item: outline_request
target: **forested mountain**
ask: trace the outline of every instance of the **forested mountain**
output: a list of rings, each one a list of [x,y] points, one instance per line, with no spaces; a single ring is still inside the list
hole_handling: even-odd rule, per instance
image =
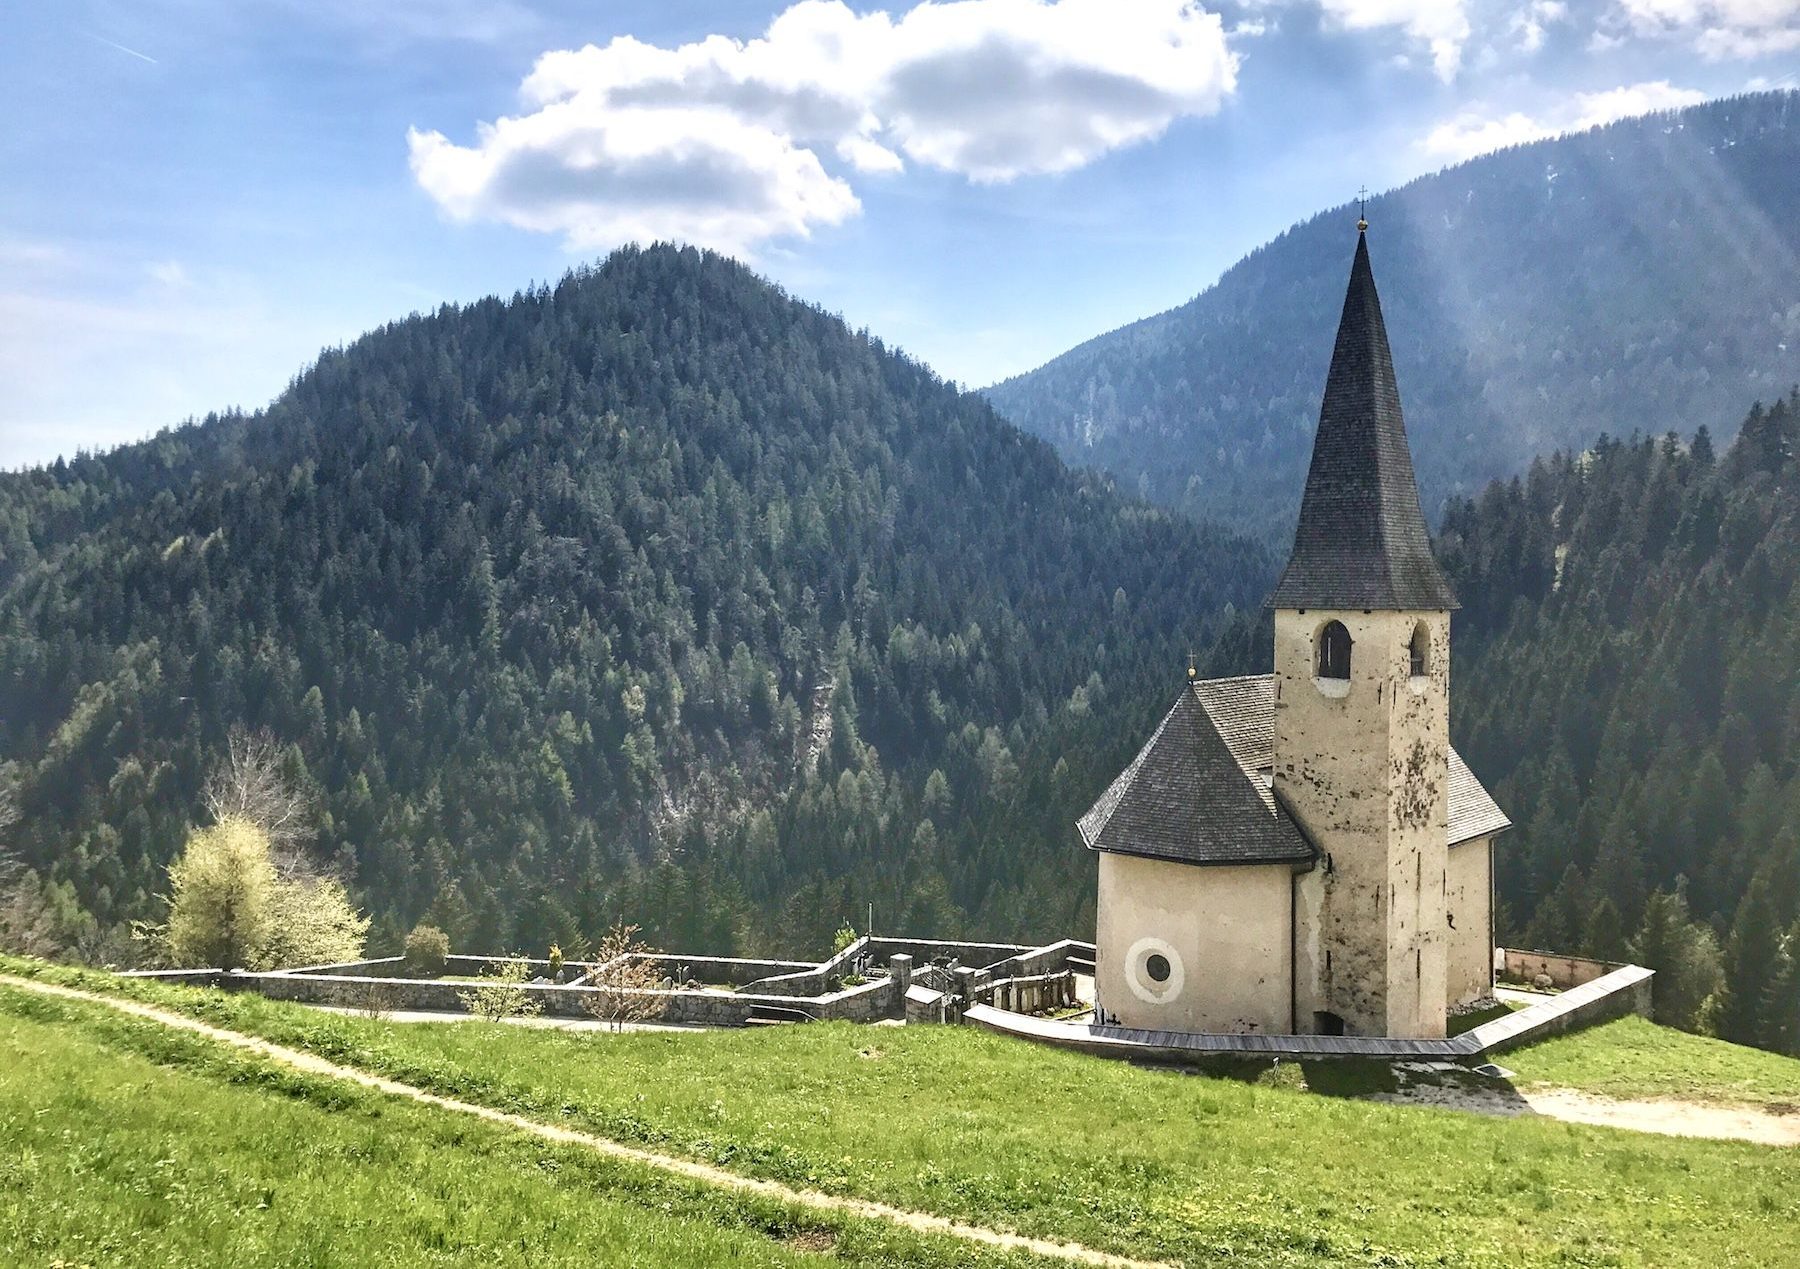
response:
[[[1587,444],[1603,430],[1622,436],[1739,417],[1747,400],[1780,396],[1800,375],[1800,93],[1745,96],[1500,151],[1414,182],[1369,203],[1370,238],[1427,516],[1435,524],[1448,498],[1521,471],[1536,455]],[[1038,369],[987,390],[1002,414],[1055,443],[1068,461],[1111,471],[1127,489],[1279,542],[1293,525],[1354,236],[1354,209],[1338,209],[1296,226],[1244,259],[1188,304],[1089,341]]]
[[[1502,937],[1533,946],[1623,957],[1631,934],[1643,935],[1651,894],[1682,890],[1694,916],[1717,933],[1726,983],[1715,1024],[1728,1039],[1800,1050],[1800,652],[1800,394],[1750,413],[1735,444],[1719,459],[1704,427],[1689,448],[1674,437],[1603,440],[1579,456],[1564,453],[1532,465],[1528,474],[1449,507],[1438,548],[1464,605],[1457,620],[1453,733],[1460,749],[1518,823],[1499,846]]]
[[[1161,703],[1231,605],[1259,604],[1273,567],[1260,548],[1123,499],[905,357],[715,256],[662,247],[624,251],[551,287],[401,321],[321,358],[265,413],[210,418],[118,451],[0,477],[0,752],[21,792],[14,846],[58,935],[113,957],[121,921],[154,913],[165,866],[198,811],[199,786],[233,726],[267,729],[285,749],[289,774],[320,795],[319,853],[339,860],[385,939],[428,913],[467,947],[567,947],[621,915],[664,944],[719,952],[746,945],[814,950],[846,918],[927,931],[1071,932],[1092,886],[1068,825],[1127,754],[1146,699]]]
[[[165,866],[200,813],[201,783],[235,726],[266,729],[320,809],[316,853],[341,865],[386,943],[421,916],[448,926],[464,947],[572,947],[617,916],[643,922],[653,941],[682,948],[815,951],[843,921],[928,932],[1050,936],[1090,928],[1093,871],[1069,824],[1124,763],[1197,651],[1208,674],[1267,668],[1270,556],[1258,547],[1124,498],[914,363],[715,256],[659,247],[623,252],[552,287],[399,322],[321,358],[265,413],[214,417],[115,452],[0,477],[0,790],[17,785],[23,813],[10,845],[30,871],[7,899],[31,910],[35,932],[91,957],[126,958],[123,922],[155,914]],[[1718,459],[1711,438],[1603,441],[1448,506],[1438,548],[1460,596],[1453,726],[1459,746],[1518,823],[1501,848],[1502,937],[1613,956],[1671,923],[1676,890],[1717,940],[1726,982],[1712,1021],[1733,1039],[1800,1047],[1800,538],[1800,398],[1754,412]]]

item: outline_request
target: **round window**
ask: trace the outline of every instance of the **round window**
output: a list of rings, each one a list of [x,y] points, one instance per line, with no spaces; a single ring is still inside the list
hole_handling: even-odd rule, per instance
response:
[[[1135,940],[1125,951],[1123,968],[1126,985],[1137,998],[1147,1004],[1158,1005],[1169,1003],[1181,995],[1185,978],[1183,962],[1176,948],[1166,940],[1152,935]]]

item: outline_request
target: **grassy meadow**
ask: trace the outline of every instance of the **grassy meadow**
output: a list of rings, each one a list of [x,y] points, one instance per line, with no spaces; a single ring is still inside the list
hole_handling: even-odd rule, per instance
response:
[[[1661,1027],[1639,1017],[1628,1017],[1573,1035],[1558,1037],[1503,1055],[1497,1060],[1516,1073],[1517,1083],[1554,1085],[1622,1099],[1669,1098],[1701,1102],[1758,1104],[1792,1108],[1800,1114],[1800,1059]]]
[[[1227,1256],[1252,1265],[1627,1265],[1800,1263],[1800,1150],[1650,1136],[1539,1119],[1502,1120],[1323,1096],[1304,1088],[1359,1083],[1336,1073],[1287,1065],[1221,1078],[1134,1067],[1055,1052],[965,1028],[875,1028],[836,1023],[770,1030],[615,1035],[548,1031],[481,1024],[394,1024],[235,995],[131,983],[130,993],[445,1093],[781,1181],[885,1201],[1128,1254],[1200,1264]],[[46,976],[118,990],[107,976],[47,969]],[[1530,1074],[1533,1050],[1522,1050],[1515,1064]]]
[[[0,988],[0,1265],[17,1266],[184,1266],[617,1265],[673,1267],[817,1265],[824,1251],[851,1265],[888,1266],[1040,1265],[1036,1258],[1004,1255],[862,1219],[845,1219],[688,1183],[654,1170],[605,1159],[577,1146],[557,1146],[461,1115],[286,1071],[217,1043],[102,1010]]]

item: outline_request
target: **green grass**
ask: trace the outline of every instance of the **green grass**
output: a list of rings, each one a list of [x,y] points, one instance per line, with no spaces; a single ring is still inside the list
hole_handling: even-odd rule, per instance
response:
[[[1800,1108],[1800,1060],[1691,1034],[1630,1017],[1568,1036],[1555,1038],[1503,1054],[1500,1061],[1517,1073],[1518,1082],[1556,1085],[1619,1098],[1673,1098],[1693,1101],[1780,1104]]]
[[[344,1084],[290,1073],[213,1042],[77,1004],[0,989],[0,1263],[10,1265],[138,1265],[323,1266],[464,1265],[805,1266],[830,1249],[839,1260],[878,1266],[1042,1263],[1033,1258],[982,1255],[947,1239],[913,1236],[881,1222],[834,1219],[783,1204],[721,1193],[571,1146],[555,1146],[451,1112],[411,1105]]]
[[[1230,1079],[1145,1069],[1052,1051],[966,1028],[871,1028],[842,1024],[744,1031],[610,1035],[487,1026],[384,1023],[261,1000],[136,983],[123,989],[443,1092],[783,1181],[882,1200],[1147,1257],[1254,1265],[1789,1265],[1800,1262],[1800,1151],[1642,1135],[1534,1119],[1508,1120],[1318,1096],[1301,1085],[1359,1091],[1377,1078],[1359,1067],[1246,1068]],[[102,975],[87,985],[120,988]]]

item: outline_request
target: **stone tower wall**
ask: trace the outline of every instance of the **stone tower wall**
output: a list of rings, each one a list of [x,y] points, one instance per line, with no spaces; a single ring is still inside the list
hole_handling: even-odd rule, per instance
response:
[[[1354,612],[1282,610],[1276,614],[1274,779],[1278,792],[1329,860],[1299,910],[1317,909],[1317,929],[1300,931],[1296,989],[1300,1027],[1311,1030],[1315,1013],[1336,1013],[1352,1034],[1435,1037],[1445,1034],[1447,989],[1445,906],[1447,853],[1449,616],[1443,612]],[[1353,644],[1349,681],[1319,680],[1314,673],[1318,633],[1335,618],[1348,628]],[[1426,675],[1410,676],[1409,649],[1414,628],[1423,621],[1431,641]]]

